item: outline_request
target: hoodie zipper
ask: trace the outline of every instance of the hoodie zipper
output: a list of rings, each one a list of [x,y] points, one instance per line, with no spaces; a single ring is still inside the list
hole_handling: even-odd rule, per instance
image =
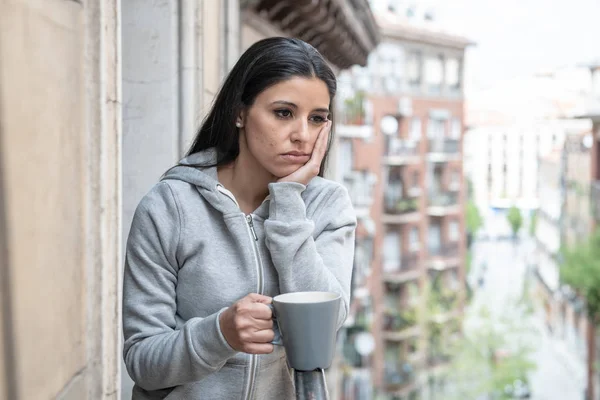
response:
[[[264,272],[259,250],[258,245],[258,237],[254,228],[252,213],[245,215],[247,230],[253,245],[255,261],[258,279],[257,284],[257,293],[263,294],[264,290]],[[250,371],[245,390],[244,399],[250,400],[254,390],[258,367],[258,355],[250,355],[250,360],[249,367]],[[226,189],[222,185],[218,185],[217,188],[220,192],[232,199],[239,208],[239,204],[231,192]]]
[[[258,246],[258,237],[254,228],[252,213],[245,216],[247,224],[253,244],[255,258],[257,269],[258,282],[257,283],[257,293],[263,294],[264,290],[264,273]],[[252,394],[254,390],[256,378],[258,370],[258,355],[251,355],[250,364],[250,370],[248,382],[246,388],[246,392],[245,399],[251,400]]]

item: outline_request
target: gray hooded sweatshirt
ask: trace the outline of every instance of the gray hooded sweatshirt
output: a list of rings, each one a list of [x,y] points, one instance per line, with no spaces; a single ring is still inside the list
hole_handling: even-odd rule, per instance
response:
[[[268,198],[252,214],[244,215],[232,194],[219,184],[216,169],[178,166],[169,171],[141,201],[135,212],[127,245],[123,289],[124,360],[128,371],[135,383],[133,399],[205,400],[222,399],[294,399],[293,379],[282,347],[276,346],[270,355],[252,355],[232,350],[220,330],[218,314],[249,293],[260,293],[269,296],[298,291],[333,291],[341,294],[343,301],[337,323],[340,327],[347,315],[354,248],[356,218],[346,189],[337,183],[316,177],[307,186],[297,183],[270,183]],[[186,157],[181,164],[215,163],[215,152],[210,150]]]

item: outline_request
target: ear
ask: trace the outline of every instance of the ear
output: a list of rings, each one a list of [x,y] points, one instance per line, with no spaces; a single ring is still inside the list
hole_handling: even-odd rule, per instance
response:
[[[236,124],[236,127],[240,128],[244,127],[245,123],[246,110],[242,110],[236,119],[235,126]]]

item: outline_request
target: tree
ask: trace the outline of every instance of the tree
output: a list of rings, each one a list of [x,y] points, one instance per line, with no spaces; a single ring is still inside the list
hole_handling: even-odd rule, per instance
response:
[[[535,210],[531,215],[530,219],[529,234],[531,237],[535,236],[536,229],[537,225],[537,213]]]
[[[467,203],[465,217],[466,221],[467,241],[469,248],[473,238],[476,233],[481,227],[483,225],[483,221],[481,216],[479,210],[472,200],[469,200]]]
[[[506,392],[506,388],[514,387],[515,383],[519,381],[527,384],[529,375],[537,366],[532,360],[536,342],[532,327],[522,321],[528,320],[524,317],[527,312],[522,303],[517,306],[523,317],[515,318],[514,312],[510,317],[500,318],[494,318],[486,307],[481,307],[470,323],[472,327],[460,340],[455,341],[451,350],[452,362],[445,377],[446,381],[452,383],[442,398],[449,400],[475,399],[486,395],[499,400],[512,399],[511,395]]]
[[[562,261],[560,268],[560,273],[561,281],[575,289],[586,301],[588,317],[597,325],[600,324],[600,228],[592,234],[588,240],[570,247],[565,248],[561,251]]]
[[[509,209],[507,216],[508,221],[511,227],[513,233],[513,237],[515,237],[516,238],[519,231],[523,223],[523,219],[522,215],[520,211],[517,207],[513,206]]]

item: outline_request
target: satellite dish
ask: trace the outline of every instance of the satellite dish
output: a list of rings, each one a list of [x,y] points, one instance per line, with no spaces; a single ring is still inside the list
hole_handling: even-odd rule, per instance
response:
[[[398,131],[398,121],[395,117],[390,115],[386,115],[381,119],[380,123],[380,127],[383,133],[387,135],[392,135],[397,133]]]
[[[362,356],[367,356],[371,354],[375,348],[375,342],[374,338],[372,334],[368,332],[361,332],[355,336],[354,346],[357,352]]]
[[[584,136],[582,142],[583,146],[587,149],[590,149],[593,145],[593,138],[591,134],[588,134]]]

